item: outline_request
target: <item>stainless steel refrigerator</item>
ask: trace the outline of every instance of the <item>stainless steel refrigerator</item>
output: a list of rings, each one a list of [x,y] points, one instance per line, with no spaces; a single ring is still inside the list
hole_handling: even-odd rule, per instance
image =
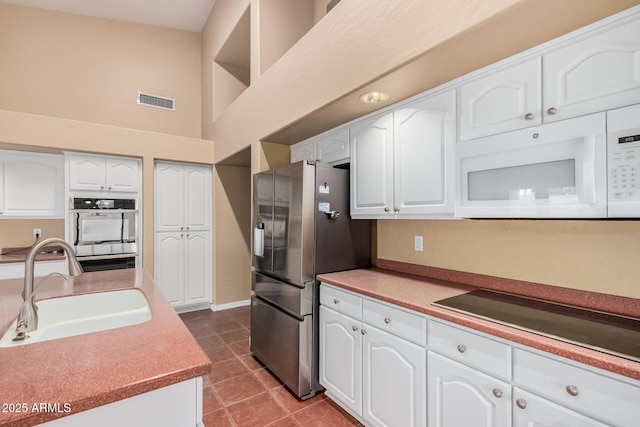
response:
[[[302,161],[253,175],[253,257],[251,323],[251,352],[293,392],[303,400],[323,389],[318,382],[319,285],[315,280],[316,274],[370,267],[371,249],[371,223],[367,220],[351,220],[349,214],[349,171]]]

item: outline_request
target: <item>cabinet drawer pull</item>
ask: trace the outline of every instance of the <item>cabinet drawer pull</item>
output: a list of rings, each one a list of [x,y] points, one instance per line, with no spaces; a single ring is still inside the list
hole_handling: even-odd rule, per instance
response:
[[[458,344],[457,349],[460,353],[465,353],[467,349],[465,345],[459,345]]]
[[[337,299],[335,299],[333,300],[334,304],[339,304],[340,301]]]
[[[354,325],[353,327],[352,325],[352,329],[355,333],[359,328],[358,327]]]
[[[387,317],[385,317],[384,320],[385,323],[387,324],[391,323],[391,318]]]
[[[384,212],[388,212],[391,210],[387,207],[385,207],[384,210]]]
[[[579,390],[577,386],[573,385],[567,385],[566,388],[567,393],[572,396],[578,396],[579,392]]]
[[[525,409],[527,405],[527,403],[525,399],[518,399],[516,402],[517,406],[521,409]]]
[[[547,110],[547,114],[550,115],[555,115],[557,113],[557,109],[555,107],[551,107]]]
[[[528,121],[533,120],[534,116],[532,113],[528,113],[523,117]]]
[[[503,391],[499,388],[494,388],[493,391],[494,396],[498,398],[501,398],[503,394]]]

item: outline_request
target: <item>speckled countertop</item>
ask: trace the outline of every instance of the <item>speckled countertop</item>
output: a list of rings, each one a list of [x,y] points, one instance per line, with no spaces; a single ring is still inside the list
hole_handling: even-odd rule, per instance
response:
[[[34,403],[69,404],[71,413],[30,412],[24,413],[0,412],[0,426],[29,426],[110,403],[207,374],[211,371],[211,362],[147,273],[140,269],[122,270],[86,273],[73,279],[67,284],[56,276],[39,291],[40,299],[54,296],[132,288],[140,288],[148,300],[153,315],[150,321],[136,325],[12,348],[0,348],[0,403],[26,403],[30,409]],[[22,279],[0,281],[0,332],[4,333],[15,318],[21,303]]]
[[[490,286],[488,276],[478,276],[476,286],[472,286],[473,278],[466,273],[467,277],[457,277],[455,272],[450,273],[455,278],[461,278],[464,283],[450,281],[383,269],[375,268],[318,275],[318,280],[371,297],[480,331],[505,339],[635,379],[640,380],[640,363],[600,352],[478,318],[430,305],[435,301],[472,291],[481,287],[517,293],[518,283],[514,282],[511,290],[508,283],[502,283],[498,286]],[[590,301],[589,305],[582,306],[603,310],[608,305],[610,312],[640,317],[640,300],[589,293],[585,297],[584,292],[536,284],[528,284],[529,296],[543,297],[548,300],[560,302],[574,294],[577,301]],[[411,266],[379,262],[379,264],[409,271],[413,270]],[[418,266],[414,272],[425,272]],[[435,273],[443,275],[441,271]],[[427,272],[433,273],[434,269]]]
[[[0,264],[15,263],[24,263],[30,248],[3,248],[0,252]],[[57,247],[52,246],[45,248],[36,257],[36,261],[45,261],[64,260],[65,256],[60,246]]]

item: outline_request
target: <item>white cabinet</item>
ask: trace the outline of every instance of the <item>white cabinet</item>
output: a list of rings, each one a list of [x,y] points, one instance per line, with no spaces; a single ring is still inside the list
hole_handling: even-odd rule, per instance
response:
[[[136,193],[140,190],[141,182],[141,174],[140,159],[85,155],[68,154],[69,171],[69,190],[74,191],[113,192],[121,192]]]
[[[291,147],[291,164],[301,160],[315,161],[335,165],[346,163],[349,161],[349,128],[340,128],[342,129],[332,130],[296,144]]]
[[[363,298],[322,284],[321,289],[320,326],[320,382],[327,390],[328,396],[336,400],[354,415],[363,419],[369,426],[426,426],[426,349],[362,321]],[[412,316],[421,317],[387,305],[383,312],[375,313],[379,306],[374,303],[368,310],[373,318],[393,319],[388,323],[395,323],[400,311]],[[395,328],[405,334],[413,334],[400,326]],[[365,298],[364,305],[373,302]],[[426,336],[424,328],[421,335]]]
[[[90,426],[96,427],[127,426],[150,426],[163,427],[186,426],[202,426],[203,399],[202,394],[202,378],[198,377],[165,387],[101,406],[38,425],[49,427],[79,427]]]
[[[64,218],[64,161],[62,156],[56,155],[19,152],[0,150],[0,218],[27,218],[31,217],[46,218]]]
[[[588,114],[638,103],[640,99],[640,47],[640,23],[637,14],[593,29],[545,48],[539,48],[537,56],[520,58],[498,69],[493,69],[470,78],[459,87],[459,116],[460,140],[467,140]]]
[[[362,345],[361,322],[357,320],[320,305],[320,367],[319,380],[321,384],[347,408],[356,414],[362,414]]]
[[[546,418],[541,413],[546,400],[550,402],[548,406],[563,414],[567,426],[578,425],[602,425],[593,421],[580,424],[579,421],[588,418],[602,422],[607,425],[628,427],[636,425],[640,416],[640,387],[624,380],[614,378],[614,374],[599,372],[594,368],[564,359],[540,354],[521,349],[514,349],[514,383],[517,387],[514,414],[518,426],[530,425],[529,420],[544,425]],[[528,391],[545,399],[533,399],[517,389]]]
[[[541,124],[542,95],[541,58],[537,58],[521,61],[466,82],[460,86],[458,93],[460,110],[459,114],[460,140],[466,140],[526,127]]]
[[[452,427],[467,425],[497,427],[510,425],[511,415],[511,386],[509,382],[511,378],[511,349],[509,345],[450,325],[430,320],[428,338],[429,351],[428,360],[428,406],[429,426]]]
[[[208,307],[211,301],[211,266],[212,262],[211,247],[211,169],[206,166],[161,162],[157,162],[155,168],[155,281],[171,304],[181,310],[187,310]]]
[[[429,350],[428,359],[428,400],[429,427],[485,426],[490,427],[496,427],[509,426],[511,418],[511,384],[502,381],[435,353]]]
[[[157,162],[155,169],[155,231],[209,230],[211,222],[211,168],[207,166],[182,164],[165,162]]]
[[[520,389],[514,386],[513,399],[515,405],[513,411],[513,427],[520,427],[606,427],[609,425],[597,421],[567,408]]]
[[[455,92],[450,90],[413,101],[395,109],[391,112],[359,122],[351,127],[351,215],[355,218],[391,218],[395,217],[424,218],[435,216],[451,216],[453,212],[453,147],[455,139]]]
[[[545,53],[543,57],[544,107],[545,121],[554,121],[633,104],[640,102],[640,35],[640,22],[637,16],[621,20],[562,44],[557,48]]]

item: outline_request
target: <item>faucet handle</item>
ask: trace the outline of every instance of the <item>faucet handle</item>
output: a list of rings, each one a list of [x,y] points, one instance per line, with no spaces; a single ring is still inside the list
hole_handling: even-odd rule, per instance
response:
[[[11,340],[14,341],[22,341],[30,336],[26,335],[27,331],[27,326],[24,320],[20,319],[17,323],[16,332],[16,336]]]

